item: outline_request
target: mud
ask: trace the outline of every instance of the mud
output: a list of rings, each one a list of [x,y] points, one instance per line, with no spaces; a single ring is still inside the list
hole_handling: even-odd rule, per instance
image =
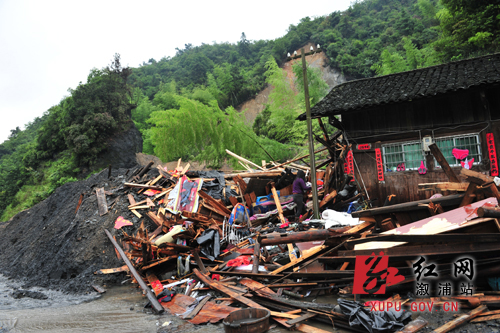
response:
[[[66,184],[57,189],[49,198],[29,209],[18,214],[0,230],[0,272],[22,283],[22,290],[35,286],[80,294],[93,293],[92,283],[101,285],[118,283],[126,279],[124,274],[97,275],[93,273],[102,268],[110,268],[124,265],[117,257],[113,246],[104,233],[104,229],[112,230],[117,217],[121,215],[133,222],[134,226],[128,227],[127,232],[132,232],[140,221],[127,210],[128,203],[123,186],[127,169],[113,170],[109,180],[107,169],[85,180]],[[112,207],[108,213],[101,217],[97,212],[97,203],[95,193],[96,187],[103,187],[112,194],[107,195],[108,204]],[[83,194],[83,201],[78,211],[74,212],[81,194]]]

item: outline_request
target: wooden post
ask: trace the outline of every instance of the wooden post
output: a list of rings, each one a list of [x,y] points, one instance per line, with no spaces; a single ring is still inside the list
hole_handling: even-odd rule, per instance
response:
[[[312,123],[310,105],[309,96],[306,64],[304,48],[302,48],[301,53],[303,74],[304,92],[305,96],[306,114],[308,134],[309,144],[309,150],[311,170],[311,177],[313,200],[313,215],[314,219],[319,219],[319,206],[317,186],[315,161],[314,150],[313,136],[312,129]]]
[[[104,190],[104,188],[98,188],[97,187],[96,192],[98,207],[98,211],[100,216],[102,216],[108,212],[108,209],[106,200],[106,196]]]
[[[258,274],[259,265],[260,255],[260,244],[258,240],[258,235],[256,238],[256,241],[254,245],[253,264],[253,266],[252,273],[257,274]]]
[[[278,168],[296,161],[306,158],[310,156],[310,154],[307,154],[289,161],[285,162],[267,169],[268,171],[271,170]],[[325,147],[315,151],[314,154],[324,151],[328,149],[328,147]]]
[[[204,274],[206,275],[209,273],[206,269],[199,255],[197,250],[192,250],[194,251],[191,251],[196,262],[200,271]]]
[[[432,331],[432,333],[443,333],[448,332],[462,325],[478,316],[482,312],[486,311],[487,310],[487,306],[485,305],[481,305],[470,312],[466,314],[464,314],[459,317]]]
[[[460,181],[449,165],[445,158],[442,154],[440,150],[435,143],[429,146],[430,149],[432,154],[440,165],[445,173],[448,177],[451,182],[455,182],[460,183]]]
[[[282,208],[280,202],[275,186],[274,182],[272,182],[271,185],[271,189],[276,206],[278,210],[279,216],[281,223],[285,223],[286,221],[284,217]]]
[[[145,291],[148,298],[151,303],[153,308],[155,312],[159,313],[163,313],[164,309],[163,307],[156,298],[151,291],[151,290],[146,284],[142,278],[138,273],[126,255],[118,244],[113,238],[109,231],[105,229],[104,231],[113,244],[116,249],[117,249],[128,268],[143,290]]]

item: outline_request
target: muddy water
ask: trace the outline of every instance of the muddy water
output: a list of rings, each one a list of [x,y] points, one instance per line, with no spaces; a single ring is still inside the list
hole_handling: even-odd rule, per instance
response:
[[[48,299],[35,299],[27,297],[16,299],[12,297],[12,292],[20,289],[27,290],[20,285],[0,275],[0,333],[41,332],[67,333],[72,332],[122,332],[161,332],[191,332],[216,333],[225,332],[222,324],[196,326],[177,317],[168,314],[156,315],[143,309],[146,299],[140,290],[126,286],[109,288],[107,292],[101,296],[95,294],[83,296],[75,296],[56,291],[51,291],[40,288],[28,288],[33,291],[46,295]],[[289,331],[277,327],[268,331],[272,333],[283,333]],[[314,325],[328,331],[334,331],[327,325]]]

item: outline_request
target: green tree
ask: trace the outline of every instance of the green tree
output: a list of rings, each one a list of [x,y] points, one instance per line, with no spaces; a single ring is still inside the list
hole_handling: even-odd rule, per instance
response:
[[[119,130],[124,129],[130,119],[132,109],[136,106],[131,103],[131,93],[126,81],[130,73],[130,68],[121,68],[120,57],[117,53],[111,65],[101,70],[93,69],[89,75],[86,84],[81,84],[75,89],[70,91],[72,95],[68,104],[65,122],[68,126],[65,132],[65,138],[66,144],[78,158],[79,163],[88,164],[95,162],[98,154],[105,149],[106,140]]]

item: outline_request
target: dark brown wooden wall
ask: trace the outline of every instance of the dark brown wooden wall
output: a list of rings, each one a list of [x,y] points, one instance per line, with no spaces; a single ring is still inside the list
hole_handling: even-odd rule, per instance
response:
[[[400,132],[443,127],[463,124],[485,122],[489,120],[489,104],[495,111],[491,113],[499,114],[496,119],[500,119],[500,114],[494,105],[498,103],[497,96],[500,96],[500,89],[495,87],[495,91],[473,90],[460,92],[442,96],[396,104],[388,104],[364,110],[349,112],[341,115],[345,130],[349,132],[352,137],[360,137],[391,132]]]
[[[482,159],[488,161],[481,169],[477,165],[472,168],[478,171],[485,171],[489,164],[488,151],[486,144],[486,133],[490,132],[494,134],[497,154],[500,158],[500,87],[490,87],[489,89],[469,91],[465,91],[443,97],[395,105],[388,105],[374,109],[342,115],[342,122],[345,128],[347,137],[354,149],[357,143],[371,143],[373,148],[378,147],[386,143],[419,140],[425,135],[448,136],[469,133],[480,133]],[[367,152],[358,151],[353,149],[354,157],[371,200],[378,198],[377,206],[382,206],[387,196],[394,193],[398,203],[429,198],[434,193],[429,191],[423,192],[418,191],[418,183],[446,182],[448,178],[440,168],[434,168],[434,161],[430,153],[426,157],[426,163],[428,170],[425,175],[420,175],[418,171],[390,172],[385,172],[385,182],[378,182],[375,155],[374,149]],[[359,187],[363,188],[363,183],[356,167],[355,169]],[[396,131],[402,133],[389,135],[388,131]],[[458,175],[461,168],[453,168]]]

